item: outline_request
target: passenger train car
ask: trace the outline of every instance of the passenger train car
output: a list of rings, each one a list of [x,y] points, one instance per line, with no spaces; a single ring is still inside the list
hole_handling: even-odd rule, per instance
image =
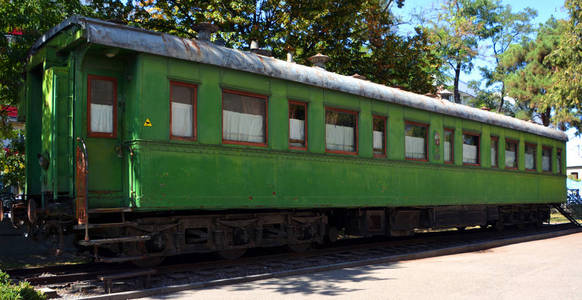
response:
[[[240,256],[247,248],[287,245],[296,250],[305,250],[310,244],[336,240],[339,234],[366,236],[409,235],[415,228],[436,228],[538,224],[549,219],[549,204],[563,202],[566,197],[564,166],[566,136],[563,132],[513,118],[377,84],[361,78],[339,75],[316,66],[306,66],[255,53],[226,48],[204,40],[192,40],[75,15],[46,33],[32,48],[26,78],[26,201],[12,207],[12,223],[27,227],[31,233],[62,243],[71,235],[78,246],[94,250],[98,261],[157,261],[168,255],[217,251],[226,258]]]

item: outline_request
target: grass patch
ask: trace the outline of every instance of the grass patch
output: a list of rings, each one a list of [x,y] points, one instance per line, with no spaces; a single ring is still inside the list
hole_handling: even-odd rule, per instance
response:
[[[20,282],[16,284],[11,282],[9,275],[5,273],[0,270],[0,299],[5,300],[45,300],[46,296],[40,292],[36,291],[28,282]]]
[[[550,224],[569,223],[570,221],[555,209],[552,209],[551,211],[550,220]],[[578,218],[580,217],[576,218],[579,223],[582,223],[582,218]]]

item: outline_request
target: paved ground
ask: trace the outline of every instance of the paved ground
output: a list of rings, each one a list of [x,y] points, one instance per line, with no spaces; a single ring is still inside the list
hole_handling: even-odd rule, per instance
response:
[[[529,299],[582,299],[582,232],[562,237],[518,244],[483,251],[388,264],[332,271],[314,274],[267,280],[195,291],[189,291],[146,299],[326,299],[330,298],[339,299]]]

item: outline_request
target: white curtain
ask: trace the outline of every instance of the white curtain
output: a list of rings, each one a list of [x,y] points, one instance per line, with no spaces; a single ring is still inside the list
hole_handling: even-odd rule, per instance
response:
[[[425,139],[419,137],[405,136],[405,148],[406,156],[407,158],[426,159],[426,154]]]
[[[109,105],[97,104],[91,103],[91,132],[109,133],[113,133],[113,106]]]
[[[223,111],[223,137],[227,140],[249,142],[255,142],[260,143],[265,141],[264,119],[262,115],[247,114],[224,110]]]
[[[305,125],[304,127],[305,122],[304,120],[294,119],[290,118],[292,119],[289,119],[289,138],[290,140],[299,141],[305,141]]]
[[[491,164],[493,167],[496,162],[497,158],[497,148],[496,146],[492,146],[491,149]]]
[[[463,162],[466,163],[471,163],[476,164],[478,161],[478,156],[477,158],[478,153],[476,145],[471,145],[463,144]]]
[[[176,136],[185,137],[193,137],[193,119],[192,121],[193,114],[192,105],[176,102],[172,102],[172,135]]]
[[[514,167],[516,157],[515,156],[515,152],[513,151],[506,150],[505,153],[505,165],[508,167]]]
[[[525,153],[525,168],[528,169],[533,169],[535,164],[534,163],[534,157],[533,153]]]
[[[352,127],[334,125],[330,124],[326,124],[326,145],[327,149],[332,150],[346,151],[351,152],[355,152],[354,139],[354,128]]]
[[[373,131],[373,149],[382,150],[385,148],[383,146],[384,142],[384,132],[380,131]]]
[[[550,156],[542,156],[542,170],[545,171],[551,171],[551,169]]]
[[[450,152],[451,147],[451,143],[446,141],[444,143],[444,161],[446,162],[450,162],[452,160],[451,155],[451,150]]]

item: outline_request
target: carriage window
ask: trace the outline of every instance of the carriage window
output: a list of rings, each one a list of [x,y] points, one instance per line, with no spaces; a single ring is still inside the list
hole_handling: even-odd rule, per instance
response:
[[[409,122],[405,123],[405,155],[406,159],[417,160],[428,160],[427,151],[428,125]]]
[[[506,140],[505,147],[505,167],[508,168],[516,169],[517,167],[517,155],[518,145],[517,141],[510,140]]]
[[[373,116],[373,150],[374,156],[385,156],[386,152],[386,118],[379,116]]]
[[[498,167],[498,137],[491,137],[491,166],[494,167]]]
[[[223,93],[222,117],[223,117],[222,129],[223,133],[223,142],[233,144],[248,144],[253,145],[266,146],[267,142],[267,97],[263,96],[234,91],[229,91],[225,90]]]
[[[480,161],[479,160],[479,154],[480,137],[478,134],[468,133],[463,133],[463,163],[471,165],[479,165]]]
[[[341,110],[340,109],[326,108],[326,148],[328,152],[332,152],[352,154],[357,154],[357,112]]]
[[[306,150],[307,132],[306,121],[307,107],[307,103],[289,101],[289,148],[295,149]]]
[[[177,138],[195,139],[196,135],[196,86],[188,84],[175,82],[170,82],[170,90],[171,112],[170,118],[171,120],[171,136]]]
[[[536,145],[532,144],[526,144],[525,147],[525,169],[530,170],[535,170],[536,168]]]
[[[547,172],[551,172],[551,158],[552,148],[550,147],[543,147],[542,150],[542,171]]]
[[[89,110],[88,121],[89,125],[88,136],[115,137],[116,133],[116,118],[117,112],[116,107],[117,101],[116,97],[117,83],[116,79],[112,78],[89,75],[88,78],[88,103],[90,107]]]
[[[454,130],[450,129],[444,129],[444,162],[447,163],[453,163],[454,157]]]
[[[558,174],[562,174],[562,151],[561,149],[557,149],[557,172]]]

